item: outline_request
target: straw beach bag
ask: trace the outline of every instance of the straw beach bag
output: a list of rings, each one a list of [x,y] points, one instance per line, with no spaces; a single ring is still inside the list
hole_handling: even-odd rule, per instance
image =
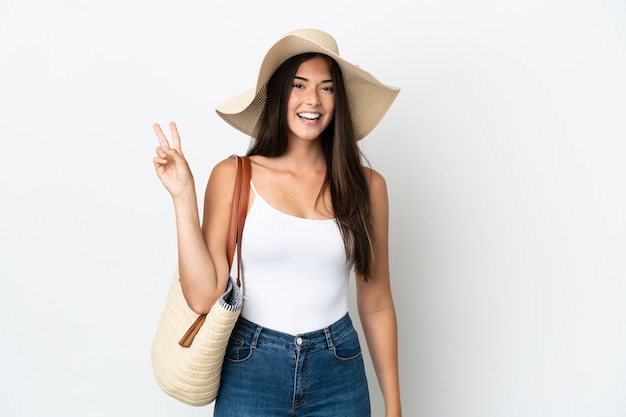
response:
[[[195,406],[207,405],[215,399],[219,390],[221,370],[225,352],[230,336],[241,311],[243,297],[240,279],[241,275],[240,256],[241,239],[248,203],[251,167],[248,157],[232,156],[236,158],[237,172],[228,236],[227,255],[230,268],[232,264],[236,245],[238,257],[238,276],[236,281],[230,276],[225,293],[215,303],[207,314],[198,315],[189,308],[184,298],[177,269],[171,284],[164,309],[152,344],[151,357],[154,376],[161,389],[170,396],[187,404]]]

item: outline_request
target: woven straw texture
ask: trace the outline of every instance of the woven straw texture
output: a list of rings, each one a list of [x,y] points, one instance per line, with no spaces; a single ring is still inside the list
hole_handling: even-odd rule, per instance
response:
[[[202,406],[211,403],[215,398],[219,390],[221,369],[228,340],[241,311],[241,298],[240,290],[231,278],[226,292],[212,307],[190,347],[182,347],[177,343],[198,317],[188,306],[184,298],[177,271],[176,270],[152,346],[152,366],[155,379],[164,392],[176,399],[193,406]]]

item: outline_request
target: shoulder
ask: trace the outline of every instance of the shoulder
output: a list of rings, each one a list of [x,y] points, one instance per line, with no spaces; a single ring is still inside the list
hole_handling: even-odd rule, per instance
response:
[[[387,200],[387,187],[385,178],[380,173],[373,169],[368,167],[363,167],[364,174],[369,187],[371,198],[374,201],[381,199]]]
[[[217,195],[229,195],[232,191],[236,176],[236,162],[235,158],[229,157],[217,163],[213,168],[210,175],[207,186],[207,190],[209,190]]]
[[[210,180],[217,180],[220,182],[226,181],[230,179],[234,180],[236,176],[236,161],[234,157],[229,157],[217,163],[213,168],[211,173]]]
[[[229,157],[219,162],[213,167],[212,174],[218,176],[230,175],[234,177],[236,170],[236,161],[234,157]]]

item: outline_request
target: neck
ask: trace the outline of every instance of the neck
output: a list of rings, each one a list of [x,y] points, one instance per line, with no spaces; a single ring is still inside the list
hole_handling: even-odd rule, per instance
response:
[[[316,140],[314,141],[290,141],[286,151],[280,158],[289,166],[294,170],[299,171],[313,169],[326,169],[326,163],[320,140]]]

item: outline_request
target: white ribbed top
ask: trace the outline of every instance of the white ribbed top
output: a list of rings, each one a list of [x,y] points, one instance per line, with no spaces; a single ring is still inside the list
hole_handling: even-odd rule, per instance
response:
[[[345,315],[348,310],[348,293],[349,277],[352,264],[347,262],[342,238],[335,220],[311,220],[290,215],[277,210],[259,195],[255,187],[250,185],[256,195],[246,219],[242,241],[242,265],[244,292],[242,316],[248,320],[270,329],[294,335],[321,329],[335,322]]]

